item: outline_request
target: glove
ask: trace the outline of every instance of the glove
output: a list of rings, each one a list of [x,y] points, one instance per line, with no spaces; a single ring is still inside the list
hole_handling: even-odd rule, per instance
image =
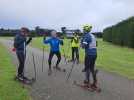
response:
[[[12,52],[15,52],[16,50],[16,48],[12,48]]]

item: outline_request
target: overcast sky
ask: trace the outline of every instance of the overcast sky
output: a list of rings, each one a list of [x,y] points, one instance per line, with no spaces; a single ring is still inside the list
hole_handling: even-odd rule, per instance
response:
[[[105,27],[116,23],[122,20],[134,15],[134,0],[0,0],[0,27],[9,28],[19,28],[22,26],[33,28],[36,26],[38,26],[46,28],[46,27],[51,28],[55,28],[59,30],[61,26],[66,26],[70,28],[80,28],[83,24],[87,24],[88,23],[93,25],[93,31],[102,31]]]

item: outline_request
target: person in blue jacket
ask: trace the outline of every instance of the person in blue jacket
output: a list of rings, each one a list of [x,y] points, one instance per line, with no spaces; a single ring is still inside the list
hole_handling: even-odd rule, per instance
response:
[[[59,64],[61,60],[60,46],[61,45],[63,45],[63,41],[58,38],[57,36],[57,32],[55,30],[51,32],[51,37],[48,39],[44,38],[44,44],[49,44],[50,46],[50,51],[48,60],[49,68],[49,73],[48,74],[50,75],[52,71],[51,68],[51,64],[53,56],[56,55],[58,59],[57,60],[55,68],[58,70],[62,70],[61,69],[59,66]]]
[[[96,87],[97,83],[96,74],[97,70],[95,70],[95,64],[97,57],[97,44],[95,36],[92,34],[90,32],[92,28],[92,26],[88,25],[84,25],[83,29],[84,33],[83,37],[82,35],[81,44],[82,48],[86,49],[85,50],[85,67],[83,71],[84,72],[86,73],[85,76],[86,77],[84,81],[84,84],[86,84],[90,85],[90,73],[92,73],[93,80],[93,84],[91,84],[91,86]]]
[[[28,79],[24,76],[24,69],[26,54],[26,46],[31,42],[32,38],[33,37],[29,37],[28,41],[27,39],[27,35],[28,36],[30,32],[28,28],[24,27],[22,27],[20,33],[16,34],[14,41],[14,47],[16,51],[17,57],[19,62],[18,73],[17,78],[21,81]]]

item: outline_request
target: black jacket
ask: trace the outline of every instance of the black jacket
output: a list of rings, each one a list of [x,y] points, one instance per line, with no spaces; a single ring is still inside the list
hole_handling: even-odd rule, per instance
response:
[[[16,51],[23,51],[23,53],[26,49],[26,45],[27,45],[31,42],[32,38],[30,38],[27,40],[25,36],[21,34],[17,34],[15,37],[14,42],[14,46],[16,49]]]

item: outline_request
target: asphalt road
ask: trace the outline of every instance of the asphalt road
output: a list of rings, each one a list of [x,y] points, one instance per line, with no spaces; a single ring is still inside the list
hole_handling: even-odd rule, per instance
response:
[[[99,84],[102,90],[102,92],[101,93],[91,92],[87,91],[73,85],[73,81],[75,80],[79,82],[82,82],[85,74],[80,71],[83,69],[83,64],[75,65],[72,75],[68,82],[66,80],[67,75],[71,68],[71,65],[73,64],[70,63],[66,65],[64,62],[64,57],[62,57],[62,61],[60,65],[62,68],[66,68],[67,72],[66,73],[53,70],[53,74],[50,76],[47,75],[48,66],[47,62],[48,54],[49,53],[45,52],[44,65],[44,69],[42,73],[42,51],[38,49],[30,47],[28,47],[27,50],[27,56],[25,68],[25,75],[32,78],[33,76],[34,78],[34,67],[33,63],[32,54],[34,54],[36,63],[35,61],[37,72],[37,80],[29,90],[30,93],[33,99],[34,100],[134,100],[134,80],[130,80],[128,79],[113,73],[111,73],[100,70],[98,76],[99,80]],[[16,58],[15,53],[11,52],[12,44],[12,42],[13,41],[0,39],[0,42],[4,44],[6,46],[10,53],[13,58],[13,62],[17,67],[18,63],[18,62]],[[53,61],[54,62],[53,65],[54,65],[56,58],[54,58]]]

